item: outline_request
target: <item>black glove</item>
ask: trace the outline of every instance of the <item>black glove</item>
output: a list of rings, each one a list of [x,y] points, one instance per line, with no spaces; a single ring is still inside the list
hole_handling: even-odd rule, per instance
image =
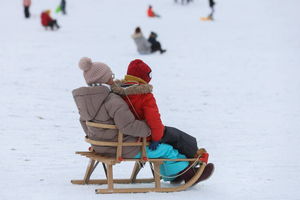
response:
[[[149,149],[153,151],[156,150],[160,143],[160,141],[151,141],[150,146],[149,144]]]

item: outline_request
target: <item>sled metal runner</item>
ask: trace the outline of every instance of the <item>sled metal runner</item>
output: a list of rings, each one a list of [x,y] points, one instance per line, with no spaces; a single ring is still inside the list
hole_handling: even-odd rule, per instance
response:
[[[107,189],[97,189],[94,191],[98,194],[119,193],[133,193],[156,192],[170,192],[181,191],[193,186],[202,174],[207,162],[200,157],[196,158],[176,159],[162,159],[164,158],[151,159],[146,157],[146,152],[145,148],[148,143],[146,142],[146,138],[143,138],[142,142],[137,142],[123,143],[123,135],[120,131],[118,134],[118,142],[107,142],[97,141],[91,140],[87,138],[85,139],[88,143],[99,146],[112,146],[117,148],[116,155],[115,157],[105,157],[98,154],[92,151],[80,152],[75,153],[86,157],[90,159],[83,179],[79,180],[71,180],[71,183],[84,185],[85,184],[92,184],[107,185]],[[176,185],[169,187],[162,187],[161,182],[160,169],[160,165],[165,161],[187,161],[196,164],[200,164],[200,167],[197,171],[193,178],[184,184]],[[130,178],[126,179],[117,179],[113,178],[113,166],[119,163],[128,161],[135,162]],[[122,146],[140,146],[142,154],[141,158],[137,159],[129,158],[131,159],[126,159],[121,157],[122,153]],[[142,167],[148,161],[154,178],[149,178],[137,179],[137,176]],[[92,174],[99,163],[102,163],[106,178],[104,179],[90,179]],[[114,125],[110,125],[102,124],[91,122],[85,122],[89,126],[101,128],[117,129]],[[137,188],[132,187],[133,185],[139,183],[154,183],[153,187]],[[127,188],[115,188],[114,184],[132,184]]]

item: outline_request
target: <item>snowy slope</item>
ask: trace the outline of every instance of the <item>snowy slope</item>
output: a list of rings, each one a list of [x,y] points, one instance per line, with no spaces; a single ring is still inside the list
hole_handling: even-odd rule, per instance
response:
[[[192,4],[185,6],[174,4],[172,0],[69,0],[67,7],[68,16],[53,15],[62,27],[59,31],[46,31],[40,26],[39,15],[42,9],[55,9],[59,1],[47,0],[33,1],[31,9],[32,19],[24,20],[21,1],[1,0],[3,9],[0,13],[0,89],[1,93],[0,104],[0,148],[1,152],[0,167],[0,200],[21,199],[25,200],[108,199],[170,199],[174,200],[191,199],[220,199],[224,200],[251,199],[278,199],[293,200],[300,199],[299,185],[300,177],[299,145],[300,117],[300,55],[300,26],[299,1],[259,0],[243,1],[229,0],[217,1],[215,23],[203,22],[198,19],[209,12],[206,0],[195,0]],[[164,124],[177,127],[197,137],[199,144],[209,150],[211,157],[210,161],[216,164],[216,171],[211,179],[183,192],[175,193],[121,194],[96,195],[93,190],[100,187],[95,185],[85,186],[72,185],[69,180],[83,177],[87,159],[74,154],[77,150],[86,150],[87,146],[83,140],[84,135],[78,122],[78,114],[71,94],[72,90],[85,84],[77,63],[82,56],[90,56],[93,60],[107,63],[113,70],[118,78],[122,78],[130,61],[136,58],[142,59],[152,67],[154,91],[160,110]],[[166,54],[139,55],[130,36],[136,26],[140,26],[146,36],[151,31],[157,32],[162,45],[168,50]],[[151,3],[156,11],[162,15],[162,19],[148,19],[145,14],[146,7]],[[117,165],[117,176],[126,177],[130,172],[127,165]],[[150,172],[145,169],[142,175],[150,177]],[[104,175],[100,170],[95,173],[100,177]]]

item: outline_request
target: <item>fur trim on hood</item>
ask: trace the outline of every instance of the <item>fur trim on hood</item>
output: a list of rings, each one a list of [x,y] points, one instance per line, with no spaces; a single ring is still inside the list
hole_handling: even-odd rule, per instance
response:
[[[115,80],[113,85],[111,87],[112,92],[116,93],[117,94],[123,96],[127,95],[144,94],[151,93],[153,89],[153,86],[149,84],[126,84],[126,81],[124,80]]]
[[[132,38],[136,38],[143,37],[143,34],[141,33],[134,33],[133,35],[132,33]]]

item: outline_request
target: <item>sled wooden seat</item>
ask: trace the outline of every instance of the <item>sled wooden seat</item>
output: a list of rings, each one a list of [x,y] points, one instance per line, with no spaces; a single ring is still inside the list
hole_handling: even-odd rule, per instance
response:
[[[93,151],[85,151],[77,152],[75,153],[86,157],[90,159],[90,161],[88,165],[83,179],[79,180],[71,180],[71,183],[76,184],[97,184],[101,185],[103,184],[107,185],[107,189],[95,189],[96,193],[129,193],[152,192],[168,192],[181,191],[186,189],[192,186],[196,182],[203,172],[207,161],[201,157],[196,158],[176,159],[167,159],[159,158],[155,159],[147,158],[145,148],[148,143],[146,142],[146,138],[143,138],[141,142],[123,142],[123,135],[119,130],[118,137],[118,142],[113,142],[97,141],[86,138],[85,141],[93,145],[102,146],[111,146],[117,148],[116,155],[115,157],[106,157],[99,154]],[[194,164],[190,166],[201,164],[199,169],[191,180],[184,184],[176,185],[172,185],[172,187],[162,187],[161,184],[160,165],[166,161],[188,161]],[[130,178],[126,179],[113,179],[113,166],[119,163],[128,161],[135,162]],[[122,146],[140,146],[142,155],[141,158],[136,159],[134,158],[122,158]],[[146,162],[149,162],[150,167],[153,177],[149,178],[139,179],[136,178],[139,172]],[[93,172],[100,162],[102,164],[106,178],[104,179],[90,179]],[[153,187],[138,188],[134,187],[122,188],[115,188],[114,184],[135,184],[138,183],[154,183]],[[87,126],[109,129],[117,129],[117,127],[113,125],[102,124],[91,122],[86,122]]]

